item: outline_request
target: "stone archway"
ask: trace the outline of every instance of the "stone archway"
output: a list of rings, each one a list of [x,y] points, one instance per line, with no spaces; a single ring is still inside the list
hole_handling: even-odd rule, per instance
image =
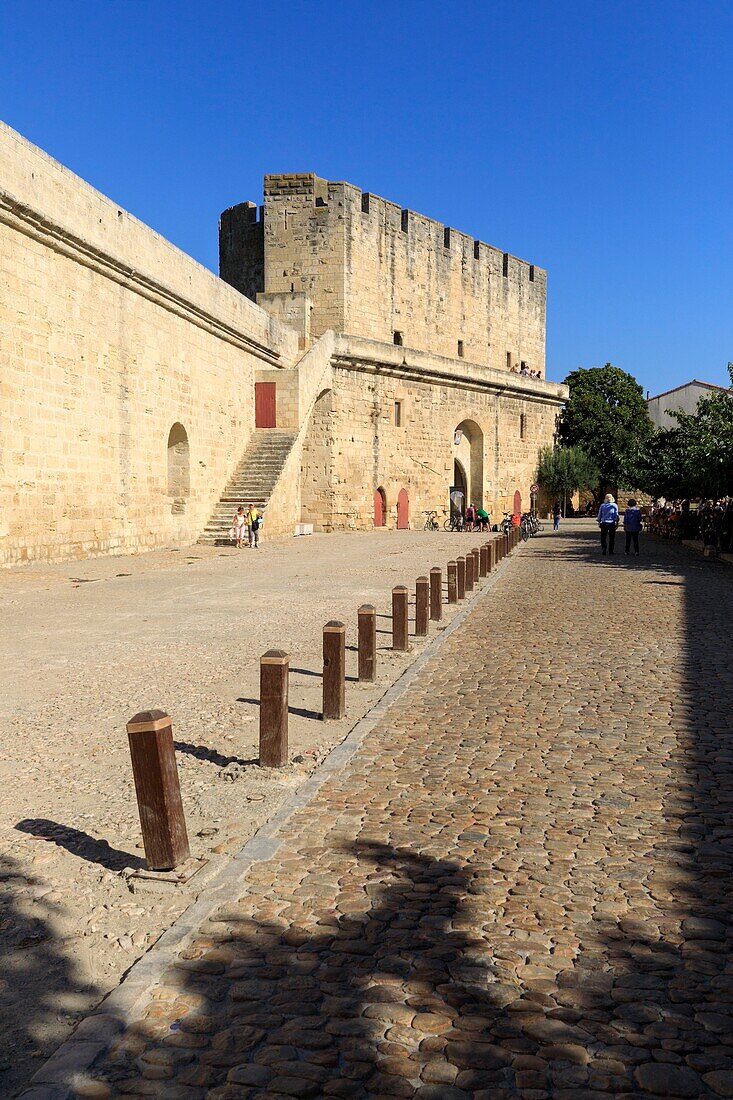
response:
[[[467,504],[468,482],[465,470],[460,460],[454,458],[454,472],[453,487],[462,494],[462,498],[460,506],[451,498],[451,513],[464,513]]]
[[[484,434],[479,424],[470,419],[465,419],[457,425],[454,435],[454,462],[463,470],[465,481],[465,505],[472,503],[478,507],[483,505],[484,499]]]
[[[301,458],[301,522],[313,523],[315,529],[321,531],[333,531],[334,491],[333,466],[333,391],[329,387],[320,392],[313,406],[304,437]]]
[[[186,499],[190,493],[190,450],[187,432],[181,423],[177,422],[170,429],[167,446],[167,489],[168,497],[172,499],[171,514],[181,514],[185,512]]]

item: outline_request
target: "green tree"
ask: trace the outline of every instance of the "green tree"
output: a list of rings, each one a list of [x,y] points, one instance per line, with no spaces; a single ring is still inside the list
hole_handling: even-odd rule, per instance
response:
[[[554,448],[548,445],[541,448],[539,453],[536,480],[547,493],[560,500],[565,514],[567,497],[577,490],[597,487],[600,475],[598,468],[588,454],[579,446]]]
[[[565,380],[570,390],[569,398],[559,422],[559,439],[565,445],[580,445],[599,468],[599,493],[604,494],[611,485],[632,485],[642,455],[654,429],[648,414],[642,388],[630,374],[608,363],[602,368],[580,368],[569,375]]]
[[[733,365],[728,370],[731,377],[731,389],[700,400],[694,414],[678,412],[671,414],[677,422],[677,427],[658,431],[651,437],[639,462],[637,479],[640,487],[654,496],[664,495],[670,498],[719,497],[733,493]]]

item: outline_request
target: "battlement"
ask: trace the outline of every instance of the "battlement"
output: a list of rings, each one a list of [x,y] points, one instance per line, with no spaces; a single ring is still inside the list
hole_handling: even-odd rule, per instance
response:
[[[222,217],[222,277],[252,297],[304,293],[310,300],[312,338],[329,329],[507,370],[526,366],[544,376],[546,273],[543,269],[493,245],[345,181],[329,181],[312,173],[284,173],[265,176],[261,237],[257,235],[251,205],[230,208]]]

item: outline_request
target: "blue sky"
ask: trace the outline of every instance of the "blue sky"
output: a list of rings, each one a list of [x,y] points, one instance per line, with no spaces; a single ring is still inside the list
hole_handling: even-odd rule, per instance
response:
[[[713,1],[525,3],[297,2],[251,5],[225,0],[144,0],[42,3],[37,0],[4,0],[0,8],[0,117],[205,264],[217,270],[217,220],[220,210],[243,199],[260,200],[264,172],[313,170],[387,197],[548,268],[548,376],[560,380],[573,368],[615,362],[655,393],[693,377],[726,383],[726,362],[733,357],[732,281],[733,229],[732,4]]]

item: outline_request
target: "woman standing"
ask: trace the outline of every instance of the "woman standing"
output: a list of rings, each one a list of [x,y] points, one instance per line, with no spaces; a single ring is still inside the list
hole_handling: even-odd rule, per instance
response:
[[[233,518],[232,527],[230,531],[230,536],[235,543],[235,548],[242,548],[243,542],[245,535],[246,519],[243,506],[239,506]]]
[[[553,506],[553,530],[557,531],[559,529],[561,516],[561,506],[559,501],[556,501]]]
[[[634,551],[635,555],[639,556],[639,536],[642,526],[642,520],[641,511],[635,499],[630,497],[624,515],[623,524],[625,535],[625,552],[628,556],[633,541]]]

